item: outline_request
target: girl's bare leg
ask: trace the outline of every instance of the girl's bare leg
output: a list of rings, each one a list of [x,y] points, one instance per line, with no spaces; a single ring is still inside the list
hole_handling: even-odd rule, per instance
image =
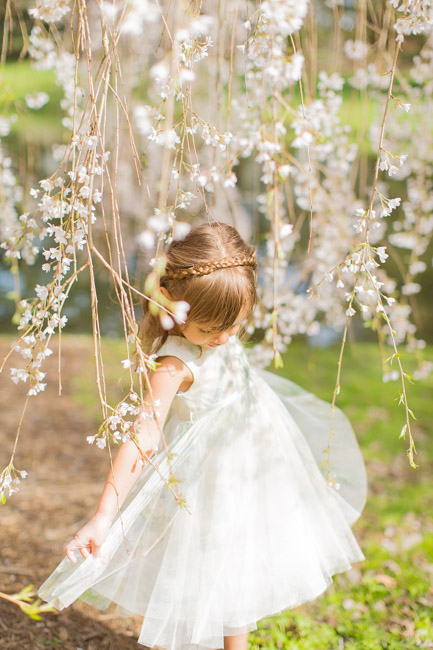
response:
[[[246,650],[248,643],[248,633],[238,635],[230,636],[224,636],[224,650]]]

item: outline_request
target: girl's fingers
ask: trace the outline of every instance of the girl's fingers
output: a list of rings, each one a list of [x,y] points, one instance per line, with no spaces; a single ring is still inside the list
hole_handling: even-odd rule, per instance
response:
[[[76,563],[77,560],[73,552],[78,549],[81,553],[82,557],[86,559],[89,556],[90,544],[86,545],[83,543],[81,539],[76,536],[66,545],[65,550],[66,555],[72,563]]]
[[[71,562],[75,564],[77,561],[76,556],[75,558],[74,552],[77,547],[76,548],[75,541],[77,540],[71,540],[71,542],[70,542],[66,545],[65,550],[66,555]]]
[[[82,557],[86,559],[89,555],[89,552],[86,547],[79,547],[79,550],[82,556]]]
[[[75,551],[78,550],[83,558],[86,559],[92,556],[94,560],[102,560],[100,552],[102,542],[106,535],[100,535],[102,534],[95,535],[97,542],[92,534],[80,531],[81,537],[77,534],[68,543],[65,547],[65,551],[66,555],[71,562],[75,564],[77,561]]]

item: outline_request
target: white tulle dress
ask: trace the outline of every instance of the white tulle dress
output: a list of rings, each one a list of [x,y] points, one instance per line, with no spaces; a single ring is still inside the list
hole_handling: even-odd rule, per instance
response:
[[[350,527],[360,514],[366,498],[366,478],[363,460],[350,424],[340,410],[335,413],[329,468],[324,450],[328,443],[330,427],[330,406],[294,384],[271,373],[251,368],[241,342],[234,336],[225,345],[205,350],[178,336],[170,336],[158,354],[178,357],[190,368],[195,380],[187,392],[176,395],[164,431],[173,455],[172,466],[189,511],[181,508],[151,465],[146,466],[128,496],[101,549],[107,564],[79,557],[76,565],[65,558],[39,590],[39,595],[60,610],[79,598],[101,609],[116,602],[121,613],[143,616],[139,644],[175,649],[223,648],[223,637],[256,629],[258,620],[316,598],[332,581],[332,576],[364,558]],[[162,450],[154,459],[161,472],[168,477],[166,453]]]

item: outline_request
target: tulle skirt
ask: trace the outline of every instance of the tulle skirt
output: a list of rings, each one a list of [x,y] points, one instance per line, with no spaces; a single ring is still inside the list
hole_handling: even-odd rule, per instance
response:
[[[329,442],[330,406],[290,382],[267,372],[253,371],[247,390],[235,392],[193,422],[173,413],[164,429],[173,455],[172,466],[188,509],[181,509],[154,469],[147,465],[128,496],[101,549],[105,563],[79,557],[75,566],[65,558],[39,590],[39,595],[60,610],[79,598],[101,609],[115,602],[121,613],[141,615],[144,619],[138,643],[170,649],[223,648],[223,637],[256,629],[258,620],[316,598],[332,581],[332,576],[364,558],[350,527],[361,511],[367,494],[364,464],[350,424],[340,411],[336,411],[330,456],[323,452]],[[162,452],[154,459],[161,472],[168,478],[167,460]]]

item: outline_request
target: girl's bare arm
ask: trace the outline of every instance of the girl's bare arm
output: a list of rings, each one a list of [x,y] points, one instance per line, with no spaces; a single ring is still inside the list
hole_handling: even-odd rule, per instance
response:
[[[104,540],[113,519],[128,493],[142,471],[141,455],[134,441],[131,440],[123,444],[119,449],[107,478],[101,497],[94,516],[80,529],[76,535],[66,546],[65,551],[68,558],[75,564],[74,550],[79,549],[84,558],[91,553],[97,557],[100,546]],[[134,425],[134,429],[142,452],[149,456],[160,439],[160,431],[164,424],[172,401],[180,386],[185,383],[190,383],[192,379],[191,373],[181,361],[174,357],[163,357],[159,366],[150,379],[151,392],[154,401],[159,400],[159,406],[155,409],[159,414],[158,422],[150,418],[138,418]],[[150,391],[145,396],[146,401],[151,402]]]

